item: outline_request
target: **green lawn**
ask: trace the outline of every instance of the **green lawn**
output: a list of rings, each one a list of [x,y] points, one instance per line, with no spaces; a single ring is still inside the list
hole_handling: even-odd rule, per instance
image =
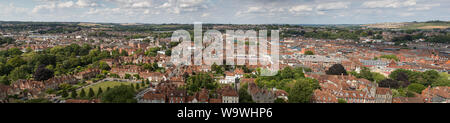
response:
[[[89,91],[89,88],[92,88],[95,93],[96,96],[97,94],[97,90],[98,92],[99,87],[101,87],[104,93],[107,89],[107,87],[114,88],[115,86],[119,86],[123,84],[124,85],[130,85],[133,83],[129,82],[119,82],[111,81],[107,81],[105,82],[101,82],[97,84],[87,87],[84,88],[84,89],[87,95]],[[78,94],[80,94],[81,90],[77,90]],[[140,83],[139,84],[141,87]]]

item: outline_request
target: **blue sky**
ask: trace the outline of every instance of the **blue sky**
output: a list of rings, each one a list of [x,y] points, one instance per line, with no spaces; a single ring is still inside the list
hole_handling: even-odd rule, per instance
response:
[[[70,22],[102,22],[125,23],[185,23],[202,22],[206,23],[259,24],[281,23],[292,24],[358,24],[388,22],[403,22],[437,20],[450,20],[450,0],[0,0],[0,20],[5,21],[47,21]]]

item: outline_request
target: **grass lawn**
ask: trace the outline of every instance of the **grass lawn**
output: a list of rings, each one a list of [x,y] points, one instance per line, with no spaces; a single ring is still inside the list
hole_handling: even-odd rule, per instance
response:
[[[130,85],[133,83],[129,82],[121,82],[111,81],[107,81],[105,82],[101,82],[91,86],[87,87],[84,88],[84,89],[87,95],[88,93],[90,88],[92,88],[96,96],[97,94],[97,92],[100,87],[101,87],[104,93],[107,89],[107,87],[114,88],[115,86],[126,85]],[[78,94],[80,94],[81,90],[77,90]],[[141,87],[140,83],[139,84]]]

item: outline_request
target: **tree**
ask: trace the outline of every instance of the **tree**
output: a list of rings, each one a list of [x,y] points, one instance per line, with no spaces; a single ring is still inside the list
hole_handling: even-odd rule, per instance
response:
[[[308,55],[314,55],[314,52],[310,51],[305,51],[305,53],[303,54]]]
[[[330,67],[327,71],[325,71],[327,75],[340,75],[344,74],[342,75],[347,75],[347,73],[344,67],[340,64],[334,64],[334,65]]]
[[[109,87],[107,87],[106,91],[110,91],[111,88]]]
[[[109,65],[105,62],[99,62],[98,68],[102,70],[110,70],[111,69]]]
[[[307,78],[300,78],[295,80],[294,86],[290,88],[288,99],[289,97],[289,103],[309,103],[311,100],[312,95],[314,90],[319,88],[320,87],[318,81],[313,79]]]
[[[399,88],[400,84],[398,81],[391,79],[386,79],[379,82],[379,87],[396,88]]]
[[[248,95],[247,87],[248,89],[248,85],[247,83],[245,84],[240,88],[238,92],[239,94],[239,103],[255,103],[252,99],[251,95],[249,93]]]
[[[75,97],[76,99],[78,95],[77,94],[76,90],[74,88],[71,92],[71,97],[75,99]]]
[[[14,68],[18,67],[27,63],[27,62],[20,57],[21,56],[18,56],[14,57],[8,60],[7,63],[9,65],[13,67]]]
[[[92,88],[89,88],[88,97],[91,98],[95,96],[95,94]]]
[[[136,83],[136,90],[140,89],[140,84]]]
[[[45,67],[44,65],[40,65],[36,70],[33,76],[36,81],[41,81],[48,80],[48,79],[53,77],[54,76],[54,72],[53,71],[46,68]]]
[[[217,65],[215,62],[211,65],[211,70],[215,72],[217,74],[223,74],[223,70],[222,66]]]
[[[23,66],[17,67],[12,71],[11,72],[8,77],[10,79],[13,81],[15,81],[21,79],[26,79],[29,73],[28,74],[29,68],[25,65],[21,65]]]
[[[129,74],[125,74],[125,78],[124,76],[125,79],[130,79],[131,77],[131,75]]]
[[[136,80],[140,79],[140,75],[138,74],[134,74],[133,76]]]
[[[4,76],[0,76],[0,84],[6,85],[10,85],[11,84],[7,76],[5,74]]]
[[[135,98],[134,100],[135,93],[136,93],[134,89],[129,86],[123,85],[121,85],[113,88],[109,91],[105,92],[102,96],[101,101],[105,103],[135,103],[137,102]]]
[[[80,93],[80,97],[82,98],[86,97],[86,93],[84,89],[82,89]]]
[[[422,91],[423,90],[426,88],[424,85],[416,83],[413,83],[411,84],[407,87],[408,91],[413,91],[411,92],[419,93],[419,95]]]
[[[199,74],[188,77],[186,86],[188,91],[189,92],[191,93],[200,91],[200,89],[204,88],[209,90],[213,90],[217,88],[217,84],[214,80],[210,74],[204,73],[199,73]]]
[[[12,48],[7,50],[9,56],[18,56],[23,54],[23,52],[18,48]]]
[[[102,88],[100,87],[99,86],[97,93],[97,97],[101,97],[101,95],[103,92]]]
[[[55,55],[47,54],[35,54],[37,55],[33,55],[30,62],[33,65],[41,64],[44,65],[55,65],[56,63],[56,57]]]
[[[124,50],[121,50],[123,51],[119,54],[122,56],[128,56],[128,52]]]
[[[410,81],[409,81],[407,73],[401,72],[399,74],[398,72],[397,78],[395,80],[399,81],[402,87],[407,87],[410,83]]]
[[[379,57],[382,58],[393,60],[398,61],[399,61],[399,57],[398,59],[396,55],[383,55]]]
[[[69,94],[66,90],[62,90],[61,92],[61,96],[64,98],[65,98],[69,96]]]
[[[171,52],[173,52],[169,49],[165,51],[165,55],[167,56],[171,56]]]
[[[274,102],[275,103],[286,103],[286,101],[285,100],[281,98],[277,98]]]
[[[0,61],[0,76],[9,74],[14,68],[11,66],[7,64],[1,63]]]
[[[338,99],[338,103],[347,103],[347,101],[343,99]]]
[[[436,82],[438,81],[436,80],[438,80],[440,76],[438,72],[434,70],[428,70],[424,72],[422,73],[424,74],[421,74],[424,80],[425,81],[419,81],[419,83],[425,86],[427,86],[431,85]]]

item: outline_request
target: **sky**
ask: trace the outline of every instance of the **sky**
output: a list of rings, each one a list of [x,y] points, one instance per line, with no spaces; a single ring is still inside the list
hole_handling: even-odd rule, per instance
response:
[[[450,0],[0,0],[0,21],[34,21],[57,22],[91,22],[114,23],[153,23],[157,24],[166,23],[184,23],[191,24],[195,22],[231,24],[363,24],[387,22],[404,22],[438,20],[450,21]]]

